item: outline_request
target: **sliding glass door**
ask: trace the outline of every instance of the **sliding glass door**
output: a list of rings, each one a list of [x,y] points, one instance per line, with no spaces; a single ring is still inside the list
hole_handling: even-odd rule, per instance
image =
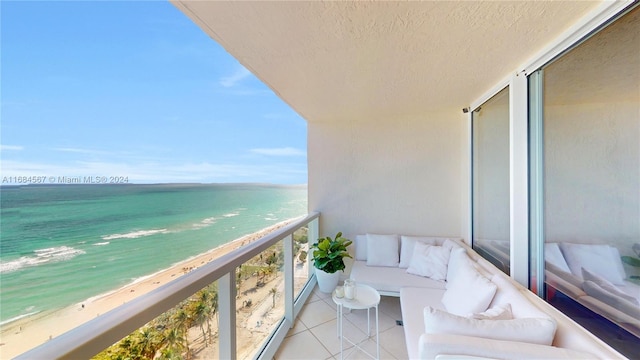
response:
[[[510,245],[509,240],[510,228],[509,151],[509,90],[508,86],[472,112],[473,172],[473,223],[472,227],[473,237],[473,246],[476,251],[506,273],[509,274],[510,260]]]

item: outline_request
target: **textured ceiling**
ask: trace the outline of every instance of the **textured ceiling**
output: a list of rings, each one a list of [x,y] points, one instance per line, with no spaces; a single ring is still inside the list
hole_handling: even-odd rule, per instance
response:
[[[600,3],[581,1],[535,1],[395,2],[281,2],[189,1],[173,0],[174,4],[309,122],[352,120],[380,121],[437,111],[459,109],[467,106],[495,85]]]

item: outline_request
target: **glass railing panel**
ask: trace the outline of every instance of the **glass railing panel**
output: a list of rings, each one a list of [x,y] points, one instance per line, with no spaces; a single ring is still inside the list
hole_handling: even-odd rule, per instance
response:
[[[181,302],[175,307],[159,316],[92,358],[97,360],[128,359],[209,359],[218,357],[218,300],[217,283],[213,283]]]
[[[236,272],[236,287],[237,291],[236,302],[236,351],[238,359],[252,359],[263,346],[266,340],[268,340],[284,316],[285,307],[284,302],[285,281],[284,276],[284,241],[281,240],[241,265]]]
[[[294,232],[302,250],[309,244],[304,244],[303,234],[309,233],[311,238],[317,238],[319,214],[314,213],[252,243],[214,260],[151,292],[143,295],[64,334],[18,356],[16,359],[57,358],[138,359],[144,358],[167,359],[191,359],[272,357],[289,328],[294,319],[293,299],[297,297],[303,302],[311,290],[302,283],[297,285],[294,296]]]
[[[308,253],[309,250],[308,225],[297,230],[293,234],[293,248],[294,252],[293,257],[294,281],[294,299],[297,299],[308,280],[310,276],[310,265]]]

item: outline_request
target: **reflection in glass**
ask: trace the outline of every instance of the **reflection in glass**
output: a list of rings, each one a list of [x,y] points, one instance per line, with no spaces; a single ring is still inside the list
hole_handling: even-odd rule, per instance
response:
[[[506,273],[509,274],[510,252],[509,235],[510,231],[509,190],[509,89],[505,88],[473,112],[472,116],[473,150],[473,246],[476,251]]]
[[[623,353],[628,350],[637,355],[640,335],[640,8],[636,8],[559,59],[543,69],[543,86],[544,226],[545,281],[548,287],[547,296],[549,301],[599,336],[616,341],[609,343]],[[619,326],[611,328],[611,322]]]

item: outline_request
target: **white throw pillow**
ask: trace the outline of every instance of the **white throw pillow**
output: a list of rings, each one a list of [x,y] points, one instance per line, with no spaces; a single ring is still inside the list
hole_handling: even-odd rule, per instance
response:
[[[450,334],[479,337],[483,338],[499,340],[515,341],[545,345],[551,345],[554,338],[557,326],[555,320],[547,318],[522,318],[507,320],[481,320],[468,318],[452,314],[426,306],[424,310],[425,333],[430,334]]]
[[[557,243],[544,243],[544,251],[545,261],[546,261],[554,265],[559,269],[568,273],[572,272],[571,271]]]
[[[640,319],[640,308],[637,303],[633,303],[624,298],[615,295],[603,289],[592,281],[584,281],[583,288],[586,294],[636,319]]]
[[[458,248],[462,248],[462,246],[453,240],[446,238],[448,239],[445,239],[442,245],[442,246],[450,249],[451,250]]]
[[[366,261],[367,259],[367,236],[365,235],[356,235],[355,240],[355,256],[356,260],[362,261]]]
[[[406,271],[408,273],[421,276],[428,277],[435,280],[441,281],[446,280],[448,260],[449,262],[450,249],[442,246],[429,245],[421,242],[415,243],[414,252],[410,264]]]
[[[367,234],[367,266],[397,267],[399,263],[399,241],[397,235],[389,235]]]
[[[497,285],[498,289],[490,306],[494,307],[506,304],[510,304],[514,318],[549,318],[550,316],[527,299],[525,295],[518,289],[514,283],[515,281],[507,275],[503,273],[499,273],[494,275],[491,279],[492,282]]]
[[[612,283],[618,285],[624,285],[624,275],[620,273],[619,269],[621,261],[619,256],[616,257],[617,249],[613,249],[607,245],[585,244],[560,243],[560,247],[572,274],[582,278],[582,267],[606,279]]]
[[[447,282],[446,287],[448,288],[454,280],[457,275],[460,268],[466,264],[471,266],[471,261],[466,252],[465,248],[456,248],[451,251],[448,264],[446,280]]]
[[[412,258],[414,250],[415,244],[419,242],[431,245],[437,245],[437,239],[429,237],[405,236],[401,236],[400,255],[400,261],[399,268],[408,268]]]
[[[591,281],[599,286],[604,290],[614,295],[627,300],[631,302],[636,305],[640,305],[639,301],[634,297],[626,293],[618,288],[613,284],[604,278],[592,273],[587,270],[583,268],[582,273],[583,278],[585,281]]]
[[[502,305],[493,307],[486,310],[485,312],[473,314],[470,318],[481,320],[508,320],[513,319],[513,317],[511,309],[511,305],[507,303]]]
[[[457,270],[457,274],[449,285],[442,298],[442,302],[449,313],[464,316],[470,316],[471,314],[484,312],[489,306],[497,290],[497,286],[492,282],[481,274],[470,264],[464,264]]]

